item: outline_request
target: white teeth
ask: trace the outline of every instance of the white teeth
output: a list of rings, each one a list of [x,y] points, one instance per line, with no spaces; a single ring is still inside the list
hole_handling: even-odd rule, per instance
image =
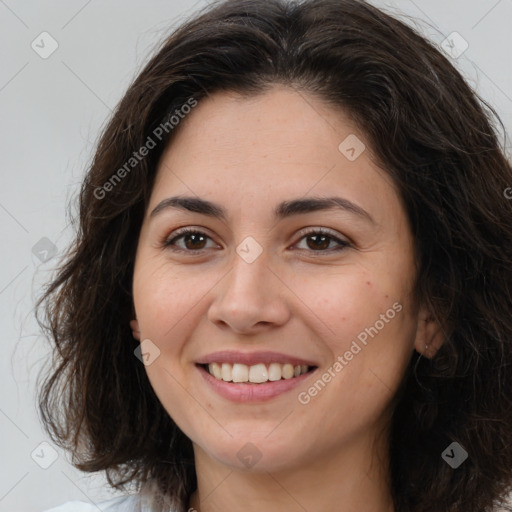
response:
[[[268,372],[266,366],[263,364],[258,364],[256,365],[250,366],[249,370],[248,381],[254,383],[260,383],[268,381]]]
[[[289,364],[284,364],[282,370],[282,377],[285,379],[289,379],[293,377],[294,375],[294,369],[293,365]]]
[[[278,363],[271,363],[269,366],[268,376],[270,381],[276,381],[281,380],[282,373],[281,369],[282,365]]]
[[[246,365],[240,364],[234,364],[232,368],[232,378],[233,382],[247,382],[249,379],[249,369]]]
[[[221,366],[217,363],[213,363],[209,365],[210,374],[211,373],[218,379],[222,379],[222,373]]]
[[[306,365],[296,365],[295,367],[291,364],[270,363],[268,366],[262,363],[250,366],[237,363],[233,364],[227,363],[210,363],[208,366],[209,373],[218,379],[228,382],[242,383],[246,382],[257,383],[263,383],[269,381],[275,381],[297,377],[307,372],[309,367]]]
[[[222,380],[227,381],[232,381],[232,364],[222,363],[221,370],[221,376]],[[211,374],[211,369],[210,372]]]

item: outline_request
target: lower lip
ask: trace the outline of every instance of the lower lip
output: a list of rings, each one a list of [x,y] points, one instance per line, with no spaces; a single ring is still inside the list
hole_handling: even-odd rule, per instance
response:
[[[312,375],[317,369],[317,368],[299,376],[288,379],[282,379],[278,381],[271,381],[259,384],[251,383],[233,383],[217,379],[201,366],[196,365],[206,382],[220,395],[225,398],[235,402],[260,402],[269,400],[294,388],[299,385]]]

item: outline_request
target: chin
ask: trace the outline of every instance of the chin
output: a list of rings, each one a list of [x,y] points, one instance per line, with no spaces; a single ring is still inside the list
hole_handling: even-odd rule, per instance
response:
[[[227,433],[223,443],[219,438],[211,439],[204,439],[201,446],[209,446],[207,450],[201,448],[207,455],[221,464],[236,470],[260,472],[277,472],[295,467],[303,463],[297,453],[297,447],[304,446],[304,438],[295,440],[289,436],[284,436],[277,438],[269,439],[268,431],[259,436],[255,434],[229,437]]]

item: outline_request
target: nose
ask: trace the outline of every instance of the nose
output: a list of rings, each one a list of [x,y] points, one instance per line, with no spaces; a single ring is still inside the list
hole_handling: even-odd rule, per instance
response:
[[[254,261],[249,263],[235,253],[232,269],[228,271],[215,288],[217,293],[208,311],[208,319],[221,328],[225,329],[229,328],[238,334],[253,334],[284,325],[290,317],[290,312],[286,300],[287,294],[283,276],[279,276],[279,271],[274,270],[269,267],[267,258],[262,254]]]

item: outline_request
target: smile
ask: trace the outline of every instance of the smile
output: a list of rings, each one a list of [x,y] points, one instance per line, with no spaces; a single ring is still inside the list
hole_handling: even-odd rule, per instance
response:
[[[196,367],[210,390],[223,398],[233,402],[244,403],[259,403],[267,401],[289,392],[314,375],[319,368],[316,366],[305,366],[307,372],[303,373],[303,365],[297,365],[274,363],[266,364],[260,363],[250,366],[236,363],[232,364],[226,363],[210,363],[208,364],[196,364]],[[270,380],[270,377],[277,379],[278,370],[281,377],[277,380]],[[250,377],[259,380],[259,382],[251,382]],[[298,376],[294,375],[297,367],[301,371],[297,370]],[[223,371],[226,378],[231,380],[224,380]],[[251,367],[255,369],[250,373]],[[233,372],[235,377],[233,381]]]
[[[259,384],[269,382],[279,381],[283,379],[287,380],[305,374],[313,368],[307,365],[294,365],[290,363],[283,364],[275,362],[268,364],[259,363],[251,366],[239,363],[218,363],[214,362],[202,366],[211,375],[217,379],[225,382],[242,383],[255,383]]]

